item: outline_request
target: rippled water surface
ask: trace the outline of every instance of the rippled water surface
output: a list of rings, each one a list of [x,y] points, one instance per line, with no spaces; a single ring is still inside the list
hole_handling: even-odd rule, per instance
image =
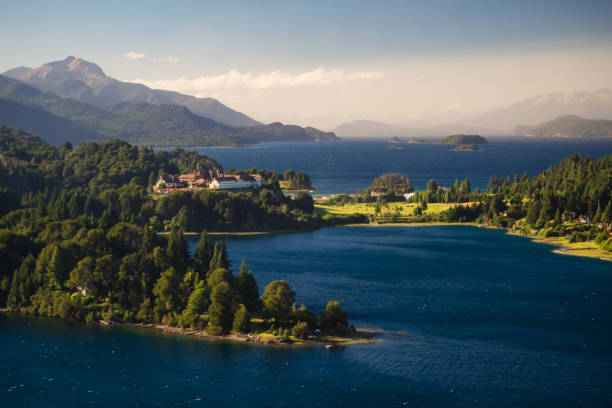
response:
[[[235,268],[243,257],[254,271],[261,289],[273,279],[286,279],[298,293],[297,302],[319,311],[328,299],[338,299],[357,326],[383,329],[381,342],[332,350],[318,349],[296,350],[199,340],[118,327],[102,327],[44,319],[0,315],[0,406],[167,406],[366,407],[583,406],[609,407],[612,395],[612,264],[603,261],[552,254],[551,247],[500,232],[467,227],[426,227],[334,228],[310,232],[228,240],[228,247]]]

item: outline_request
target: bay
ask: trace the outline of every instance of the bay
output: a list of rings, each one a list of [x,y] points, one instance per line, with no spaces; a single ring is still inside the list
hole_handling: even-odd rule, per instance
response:
[[[612,399],[612,270],[609,262],[551,253],[552,247],[498,231],[459,226],[428,227],[341,227],[301,233],[227,239],[234,270],[244,258],[255,274],[261,289],[272,280],[285,278],[298,293],[296,301],[319,311],[330,298],[339,300],[357,327],[381,328],[380,342],[337,349],[290,349],[206,341],[122,327],[102,327],[50,319],[0,315],[0,400],[3,406],[263,406],[288,407],[337,406],[373,407],[388,406],[464,407],[485,406],[607,407]]]

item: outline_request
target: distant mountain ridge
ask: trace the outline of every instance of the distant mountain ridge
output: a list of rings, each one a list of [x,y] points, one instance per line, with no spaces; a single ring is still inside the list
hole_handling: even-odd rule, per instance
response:
[[[516,127],[514,133],[518,135],[541,137],[557,137],[562,138],[577,137],[582,138],[605,137],[612,137],[612,120],[598,119],[587,119],[574,115],[563,115],[552,120],[533,126],[520,125]]]
[[[277,123],[239,128],[234,128],[194,114],[184,106],[125,102],[104,108],[100,108],[72,99],[60,97],[53,93],[40,91],[20,81],[0,75],[0,124],[34,132],[49,143],[57,144],[69,141],[75,144],[83,141],[119,138],[135,144],[165,146],[222,146],[257,143],[263,141],[291,141],[336,140],[335,134],[311,128],[304,128]]]
[[[612,120],[612,91],[604,88],[593,92],[583,91],[571,93],[554,93],[532,97],[486,113],[472,117],[441,124],[415,127],[394,125],[370,120],[357,120],[339,125],[332,130],[340,137],[358,137],[387,138],[395,136],[402,137],[430,137],[441,136],[456,133],[468,133],[483,134],[489,136],[511,135],[519,124],[536,124],[545,122],[557,117],[567,115],[575,115],[587,119],[605,119]]]
[[[40,90],[51,92],[63,97],[77,100],[101,108],[118,104],[123,102],[146,103],[158,105],[179,105],[187,107],[194,114],[212,119],[219,123],[234,127],[258,126],[262,124],[240,112],[234,110],[224,105],[214,98],[199,98],[170,91],[151,89],[141,84],[122,82],[106,75],[98,65],[79,58],[69,56],[63,60],[46,63],[37,68],[19,67],[6,71],[3,75],[22,81]]]
[[[519,124],[538,124],[563,115],[575,115],[588,119],[612,119],[612,92],[608,89],[600,89],[593,92],[584,91],[569,93],[554,93],[528,98],[512,104],[503,108],[497,109],[470,119],[458,121],[461,125],[489,127],[511,131]]]

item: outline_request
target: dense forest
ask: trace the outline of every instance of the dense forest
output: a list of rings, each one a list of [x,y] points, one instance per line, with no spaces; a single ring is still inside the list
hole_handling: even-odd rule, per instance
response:
[[[339,331],[347,328],[346,315],[336,302],[330,302],[327,310],[316,316],[303,307],[294,310],[294,293],[285,281],[271,282],[261,298],[251,271],[243,264],[236,276],[232,273],[224,243],[214,241],[204,232],[193,255],[189,254],[183,231],[212,229],[225,231],[294,228],[311,228],[321,223],[314,214],[312,198],[304,193],[293,199],[283,195],[277,180],[266,183],[260,188],[238,193],[205,190],[181,192],[157,199],[151,197],[149,189],[160,173],[184,173],[197,169],[221,169],[220,165],[206,156],[180,150],[170,152],[136,148],[122,141],[82,144],[76,147],[67,144],[57,147],[47,145],[34,135],[18,130],[0,127],[0,261],[3,265],[0,275],[0,306],[28,313],[92,321],[101,320],[157,322],[184,327],[205,328],[212,334],[249,331],[250,315],[258,315],[288,336],[291,327],[302,337],[316,328]],[[167,237],[157,233],[169,230]]]

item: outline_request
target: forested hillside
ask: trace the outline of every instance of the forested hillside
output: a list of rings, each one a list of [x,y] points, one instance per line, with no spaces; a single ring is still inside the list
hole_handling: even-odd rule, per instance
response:
[[[195,114],[184,106],[126,102],[101,108],[79,101],[61,97],[49,92],[43,92],[20,82],[0,75],[0,124],[35,132],[48,143],[59,144],[69,141],[75,144],[85,141],[96,141],[118,138],[134,144],[149,146],[223,146],[249,144],[265,141],[298,141],[337,140],[336,136],[330,132],[323,132],[313,128],[306,128],[278,123],[235,128]]]

